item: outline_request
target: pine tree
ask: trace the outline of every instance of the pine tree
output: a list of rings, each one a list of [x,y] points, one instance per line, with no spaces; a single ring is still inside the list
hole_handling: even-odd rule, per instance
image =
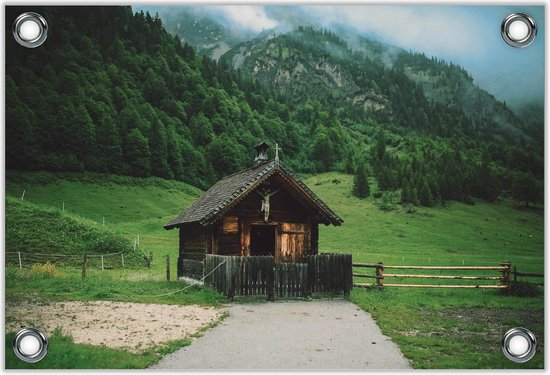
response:
[[[167,148],[168,162],[169,166],[173,173],[175,179],[179,180],[183,180],[184,176],[184,164],[182,154],[181,147],[176,137],[174,132],[172,132],[167,141]]]
[[[408,187],[409,198],[409,202],[413,204],[413,205],[417,205],[419,204],[418,199],[418,195],[417,190],[415,184],[411,181],[410,180]]]
[[[126,161],[129,167],[130,174],[134,176],[145,177],[150,176],[151,170],[150,160],[151,158],[148,141],[138,129],[134,128],[129,132],[126,156]]]
[[[353,186],[353,194],[360,198],[364,198],[370,196],[370,187],[368,181],[368,177],[364,166],[357,167],[357,171],[354,177]]]
[[[356,170],[356,166],[355,161],[353,157],[353,154],[350,150],[347,155],[344,168],[346,173],[352,173]]]
[[[380,130],[377,136],[377,141],[375,149],[375,157],[381,161],[384,157],[386,153],[386,147],[384,134],[382,130]]]
[[[150,131],[149,142],[149,148],[151,152],[151,170],[153,175],[165,178],[172,178],[173,176],[167,161],[168,157],[167,144],[165,130],[163,124],[157,120],[152,123]]]
[[[419,194],[419,199],[420,203],[422,206],[431,207],[433,206],[433,200],[431,192],[429,187],[425,179],[424,179],[422,183],[421,188]]]
[[[401,193],[401,203],[410,203],[411,201],[410,197],[409,184],[407,178],[404,178],[402,182]]]
[[[324,131],[319,131],[315,137],[313,142],[312,153],[312,158],[317,161],[323,171],[329,171],[332,165],[333,165],[335,156],[333,146],[331,141]]]

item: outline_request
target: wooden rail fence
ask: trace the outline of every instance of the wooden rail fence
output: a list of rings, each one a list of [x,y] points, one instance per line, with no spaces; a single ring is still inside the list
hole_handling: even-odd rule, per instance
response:
[[[511,262],[502,262],[500,266],[397,266],[385,265],[381,262],[375,264],[365,263],[353,263],[353,268],[375,268],[374,275],[353,272],[353,277],[368,278],[372,278],[376,280],[373,284],[363,283],[354,283],[353,287],[370,287],[374,286],[381,287],[408,287],[431,288],[469,288],[492,289],[507,289],[511,287]],[[406,278],[456,280],[473,280],[477,281],[481,280],[485,281],[490,280],[499,281],[499,284],[482,284],[478,283],[472,284],[413,284],[391,283],[385,283],[385,278]],[[385,269],[406,270],[423,270],[456,271],[488,271],[501,273],[499,275],[483,275],[479,276],[467,275],[445,275],[423,274],[385,273]]]
[[[512,273],[514,277],[514,282],[518,282],[517,278],[518,276],[523,277],[540,278],[544,278],[544,274],[542,273],[521,272],[518,271],[514,265]],[[535,284],[540,286],[544,286],[544,282],[540,283],[539,281],[539,283],[535,283]]]
[[[336,292],[340,291],[348,294],[352,287],[352,259],[350,254],[326,254],[306,256],[302,263],[276,263],[274,256],[224,256],[207,254],[205,259],[204,266],[205,283],[212,285],[218,291],[231,298],[237,295],[265,295],[271,300],[277,297],[299,297],[308,296],[315,292]]]

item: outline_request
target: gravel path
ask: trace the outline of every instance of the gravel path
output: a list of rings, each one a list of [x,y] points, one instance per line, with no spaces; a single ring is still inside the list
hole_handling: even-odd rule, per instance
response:
[[[230,315],[219,325],[194,341],[190,346],[182,348],[164,358],[152,368],[161,369],[408,369],[410,365],[397,346],[388,337],[383,335],[371,316],[352,303],[342,300],[319,300],[317,301],[294,301],[248,304],[234,304],[226,306]]]

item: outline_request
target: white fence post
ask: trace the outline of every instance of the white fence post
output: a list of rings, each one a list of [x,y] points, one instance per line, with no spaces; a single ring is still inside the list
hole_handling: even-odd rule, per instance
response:
[[[22,269],[22,265],[21,254],[22,253],[18,252],[19,268]]]
[[[101,256],[101,267],[103,271],[104,269],[104,258],[102,254]]]
[[[24,198],[26,190],[24,190],[21,197],[21,200],[24,200]]]
[[[124,268],[125,264],[124,266],[124,254],[121,254],[122,267]]]

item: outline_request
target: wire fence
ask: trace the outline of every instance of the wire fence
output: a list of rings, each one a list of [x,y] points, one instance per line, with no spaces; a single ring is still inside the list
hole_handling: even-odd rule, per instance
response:
[[[119,227],[120,221],[113,218],[108,215],[102,215],[92,209],[88,206],[74,203],[70,200],[65,200],[53,199],[41,192],[30,191],[25,189],[21,193],[11,192],[13,196],[25,201],[52,209],[93,222],[97,225],[105,228],[115,233],[128,237],[129,233]],[[134,252],[139,245],[139,233],[132,240]]]
[[[138,234],[131,239],[133,253],[123,253],[87,254],[88,268],[110,269],[140,267],[151,267],[152,261],[152,254],[146,255],[142,247],[140,249],[140,235]],[[117,227],[117,223],[111,221],[106,217],[79,207],[75,210],[70,201],[62,201],[50,199],[42,194],[37,194],[40,197],[39,202],[29,198],[33,196],[25,188],[19,196],[21,200],[28,200],[32,203],[49,206],[50,208],[57,209],[64,213],[77,216],[94,222],[98,225],[107,228],[111,231],[127,238],[129,234]],[[29,252],[6,252],[5,261],[6,265],[14,265],[20,268],[30,268],[33,264],[37,264],[49,263],[64,266],[82,266],[84,254],[49,254]]]
[[[84,254],[80,255],[54,254],[33,253],[21,252],[5,252],[5,259],[6,266],[10,265],[21,268],[30,268],[34,264],[43,264],[48,263],[63,266],[72,266],[81,267],[84,261]],[[153,259],[151,254],[147,256],[118,252],[120,253],[92,254],[87,254],[87,268],[106,269],[135,268],[142,267],[150,267]]]

